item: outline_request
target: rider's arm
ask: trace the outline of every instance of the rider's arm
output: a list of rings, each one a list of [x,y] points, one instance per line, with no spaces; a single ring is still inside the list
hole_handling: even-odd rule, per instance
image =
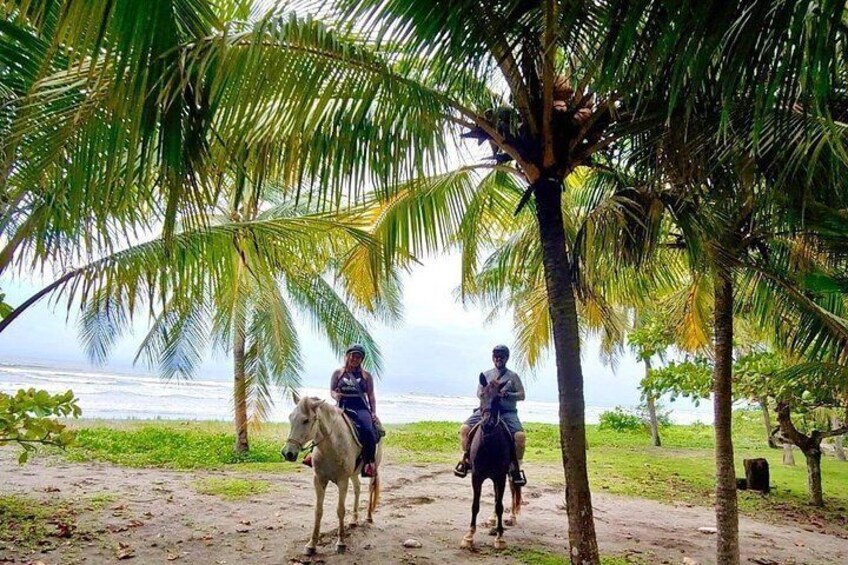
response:
[[[372,377],[370,373],[363,371],[363,375],[366,376],[368,385],[368,390],[367,394],[369,403],[371,410],[373,416],[376,416],[377,412],[374,382]]]
[[[525,401],[525,390],[522,382],[520,378],[517,374],[513,374],[511,378],[511,390],[508,391],[505,396],[511,399],[518,401]]]
[[[333,372],[331,377],[330,388],[331,397],[338,402],[342,396],[338,390],[338,382],[341,375],[341,370],[337,370]]]

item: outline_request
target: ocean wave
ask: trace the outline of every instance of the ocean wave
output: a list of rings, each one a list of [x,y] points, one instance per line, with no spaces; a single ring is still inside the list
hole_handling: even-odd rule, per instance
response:
[[[55,393],[71,389],[77,396],[85,418],[183,419],[228,420],[232,418],[232,385],[230,381],[208,380],[195,380],[165,383],[153,376],[119,374],[0,364],[0,391],[14,393],[17,389],[35,387]],[[418,392],[381,393],[379,401],[380,417],[386,423],[406,423],[425,420],[458,422],[466,419],[478,402],[474,396],[435,395]],[[529,400],[520,405],[521,419],[526,422],[557,423],[559,409],[556,402]],[[696,410],[674,409],[670,415],[676,423],[712,422],[710,407],[705,405]],[[272,421],[286,421],[293,406],[290,398],[279,397],[269,416]],[[586,406],[586,423],[597,423],[600,414],[612,407]],[[313,396],[330,401],[329,391],[324,388],[308,387],[300,391],[302,396]]]

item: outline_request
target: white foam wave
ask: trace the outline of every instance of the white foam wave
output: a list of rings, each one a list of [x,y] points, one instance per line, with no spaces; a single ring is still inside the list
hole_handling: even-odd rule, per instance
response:
[[[153,376],[135,375],[11,365],[0,365],[0,391],[12,393],[21,388],[40,388],[56,393],[72,389],[78,398],[85,418],[143,418],[225,420],[232,418],[231,383],[227,381],[199,380],[165,383]],[[381,393],[379,400],[380,417],[386,423],[406,423],[418,421],[463,421],[478,403],[475,397],[442,396],[408,392],[404,393]],[[526,422],[558,423],[558,405],[554,402],[526,401],[520,407],[521,419]],[[708,405],[696,410],[673,409],[671,416],[676,423],[711,422],[712,416]],[[272,421],[286,421],[292,408],[291,400],[280,398],[270,414]],[[587,423],[597,423],[600,414],[611,407],[586,406]],[[300,394],[329,399],[329,391],[322,388],[304,388]]]

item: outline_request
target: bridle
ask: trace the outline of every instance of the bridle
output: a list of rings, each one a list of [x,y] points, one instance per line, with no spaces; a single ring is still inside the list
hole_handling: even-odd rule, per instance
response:
[[[322,442],[327,436],[325,433],[318,441],[314,440],[304,443],[299,440],[293,438],[290,430],[290,434],[285,443],[290,443],[294,444],[299,454],[313,449]],[[319,424],[317,414],[315,420],[312,424],[313,427]],[[320,432],[320,425],[319,430]]]

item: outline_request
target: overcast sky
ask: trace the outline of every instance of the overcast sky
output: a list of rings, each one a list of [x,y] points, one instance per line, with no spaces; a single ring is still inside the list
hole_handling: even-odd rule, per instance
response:
[[[466,396],[474,393],[478,372],[491,366],[490,352],[493,345],[503,343],[513,347],[511,318],[504,318],[486,324],[486,312],[476,308],[466,308],[455,300],[454,292],[460,281],[460,267],[458,255],[429,260],[404,277],[404,321],[397,327],[376,326],[372,328],[384,357],[384,370],[378,383],[378,390]],[[75,318],[68,320],[63,303],[56,309],[44,301],[16,320],[0,337],[0,363],[33,363],[70,368],[90,368],[77,336]],[[591,341],[584,346],[583,357],[587,404],[595,405],[638,404],[637,388],[643,369],[630,355],[622,357],[615,371],[600,362],[596,343]],[[302,324],[301,338],[305,368],[303,378],[306,386],[327,386],[330,374],[341,362],[324,340]],[[529,400],[556,401],[556,377],[553,359],[550,355],[535,374],[524,373]],[[99,369],[123,372],[152,372],[143,366],[133,366],[134,354],[147,323],[139,320],[135,334],[121,341],[107,366]],[[0,285],[12,306],[19,303],[39,289],[40,280],[14,280],[0,277]],[[232,369],[229,360],[219,354],[206,359],[198,379],[230,379]]]

